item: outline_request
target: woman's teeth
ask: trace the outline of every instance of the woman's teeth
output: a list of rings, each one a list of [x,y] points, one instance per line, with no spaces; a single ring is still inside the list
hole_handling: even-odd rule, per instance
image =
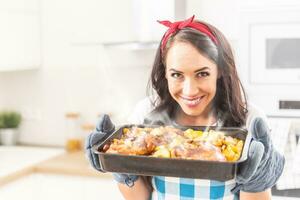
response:
[[[189,100],[191,99],[184,99],[186,98],[183,99],[185,103],[186,104],[190,106],[194,106],[198,104],[202,98],[203,97],[200,97],[195,99]]]

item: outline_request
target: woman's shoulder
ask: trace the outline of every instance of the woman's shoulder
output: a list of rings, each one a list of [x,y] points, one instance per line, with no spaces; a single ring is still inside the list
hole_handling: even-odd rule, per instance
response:
[[[248,102],[247,107],[248,112],[247,113],[246,124],[246,128],[249,128],[254,119],[259,117],[266,121],[267,123],[267,117],[264,111],[258,106],[250,102]]]
[[[134,108],[133,111],[129,117],[128,120],[129,123],[139,124],[143,123],[144,120],[146,116],[150,113],[151,113],[154,108],[154,98],[153,96],[149,96],[139,101]]]

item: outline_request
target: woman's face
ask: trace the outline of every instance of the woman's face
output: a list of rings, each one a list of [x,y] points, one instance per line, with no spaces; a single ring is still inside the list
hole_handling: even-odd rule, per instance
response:
[[[188,43],[182,42],[175,42],[171,47],[168,52],[166,58],[166,76],[168,84],[169,91],[174,100],[179,104],[181,108],[184,113],[190,116],[204,116],[209,114],[212,108],[212,101],[216,93],[216,90],[218,74],[217,65],[209,59],[199,53],[195,47]]]

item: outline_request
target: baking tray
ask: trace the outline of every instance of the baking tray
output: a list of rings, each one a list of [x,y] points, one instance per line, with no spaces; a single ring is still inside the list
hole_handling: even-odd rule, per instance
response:
[[[224,132],[225,135],[235,137],[244,141],[244,145],[242,151],[240,159],[234,162],[226,162],[199,160],[193,160],[174,158],[161,158],[145,156],[127,155],[104,153],[102,149],[104,145],[110,142],[115,138],[120,138],[123,132],[123,128],[130,128],[134,126],[143,128],[148,127],[154,128],[160,126],[154,125],[140,125],[128,124],[120,127],[102,142],[93,146],[92,149],[95,154],[98,154],[99,162],[102,170],[106,172],[113,172],[133,174],[148,176],[159,176],[178,177],[202,179],[208,179],[222,181],[233,179],[236,173],[238,163],[244,162],[247,158],[248,150],[251,138],[246,129],[226,127],[218,127],[214,126],[208,127],[201,126],[175,127],[184,130],[191,128],[195,130],[200,130],[204,131],[215,130]]]

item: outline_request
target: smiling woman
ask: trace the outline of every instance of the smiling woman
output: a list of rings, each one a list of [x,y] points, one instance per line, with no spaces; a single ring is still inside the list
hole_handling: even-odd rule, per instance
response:
[[[265,115],[255,107],[248,105],[242,85],[238,76],[232,50],[227,40],[217,28],[204,22],[198,21],[192,17],[186,20],[174,22],[164,21],[159,22],[169,28],[162,38],[160,45],[157,51],[151,74],[151,83],[150,88],[156,94],[138,104],[130,119],[130,123],[139,124],[153,124],[177,126],[192,126],[242,127],[248,129],[252,136],[249,149],[247,161],[238,164],[238,170],[234,179],[223,181],[217,181],[211,176],[206,179],[197,179],[194,175],[192,178],[155,176],[148,178],[139,175],[115,174],[115,178],[125,199],[188,199],[207,200],[218,199],[265,200],[270,199],[270,188],[276,183],[282,172],[284,164],[284,158],[275,150],[269,137],[269,129],[264,121]],[[91,147],[102,140],[104,136],[112,134],[113,125],[107,116],[103,116],[100,120],[95,132],[89,136],[87,148],[92,165],[99,170],[99,164],[95,161],[98,157],[91,152]],[[209,167],[199,167],[199,172]]]
[[[196,20],[192,17],[186,20],[172,23],[168,21],[159,22],[169,27],[162,39],[154,61],[151,77],[151,85],[157,96],[152,103],[152,110],[145,111],[149,106],[145,104],[137,106],[132,118],[139,119],[144,118],[143,122],[136,120],[135,123],[154,123],[189,126],[214,126],[237,127],[246,127],[255,135],[268,134],[265,124],[255,118],[265,117],[252,106],[248,106],[244,90],[237,73],[233,53],[227,40],[218,29],[209,24]],[[251,155],[245,164],[241,166],[236,179],[223,182],[217,182],[213,180],[173,178],[167,177],[153,177],[151,184],[153,188],[152,199],[171,199],[179,197],[193,199],[238,199],[249,200],[270,198],[270,187],[275,184],[283,169],[284,159],[278,152],[272,150],[273,158],[264,156],[268,161],[261,161],[264,149],[271,145],[271,141],[267,140],[263,145],[259,142],[252,142],[250,149]],[[129,189],[120,185],[121,190],[125,196],[129,197],[137,190],[133,188]],[[263,176],[267,184],[260,184],[258,177]],[[266,171],[256,171],[260,164]],[[140,179],[137,183],[137,188],[144,184]],[[274,163],[273,167],[264,162]],[[182,186],[187,184],[191,190]],[[269,138],[265,135],[260,137]]]

